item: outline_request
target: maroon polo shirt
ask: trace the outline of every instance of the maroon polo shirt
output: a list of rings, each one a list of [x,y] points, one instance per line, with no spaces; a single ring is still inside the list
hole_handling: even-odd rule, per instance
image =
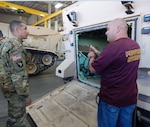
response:
[[[97,72],[101,74],[101,77],[100,82],[101,86],[99,94],[100,98],[106,102],[107,103],[116,106],[127,106],[132,104],[136,104],[137,100],[137,92],[138,92],[137,88],[137,84],[136,82],[137,78],[138,68],[140,56],[140,48],[137,42],[134,41],[129,38],[124,38],[117,40],[114,42],[109,43],[103,50],[99,56],[92,64],[93,67],[96,71]]]

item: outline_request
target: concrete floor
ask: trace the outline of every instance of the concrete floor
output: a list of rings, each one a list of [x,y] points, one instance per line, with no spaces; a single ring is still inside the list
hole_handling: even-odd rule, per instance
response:
[[[30,95],[32,99],[32,101],[34,101],[40,98],[48,93],[53,90],[64,84],[64,82],[62,78],[55,76],[55,70],[57,66],[62,62],[58,61],[57,62],[57,63],[47,70],[41,73],[40,75],[32,77],[29,77],[30,89]],[[7,103],[0,89],[0,127],[5,127],[6,122],[7,118]]]

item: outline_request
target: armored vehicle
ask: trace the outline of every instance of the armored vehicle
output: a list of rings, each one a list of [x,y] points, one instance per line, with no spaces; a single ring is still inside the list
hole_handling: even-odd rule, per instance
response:
[[[38,74],[43,71],[49,68],[54,65],[55,61],[59,58],[63,59],[62,40],[62,35],[59,33],[53,30],[48,29],[48,28],[34,26],[28,26],[29,35],[27,39],[23,41],[25,42],[23,43],[26,48],[29,58],[29,63],[28,61],[27,67],[29,76],[33,76]]]

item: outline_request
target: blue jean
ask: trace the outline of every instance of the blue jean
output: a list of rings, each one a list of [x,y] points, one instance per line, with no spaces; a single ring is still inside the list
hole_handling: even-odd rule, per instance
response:
[[[129,106],[123,107],[118,107],[110,105],[106,103],[102,100],[99,100],[98,109],[97,117],[98,121],[98,127],[132,127],[133,112],[134,112],[136,105],[134,104]]]

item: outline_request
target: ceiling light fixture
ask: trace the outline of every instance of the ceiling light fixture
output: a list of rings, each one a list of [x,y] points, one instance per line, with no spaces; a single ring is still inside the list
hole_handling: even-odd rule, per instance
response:
[[[18,9],[14,7],[10,7],[12,8],[11,9],[16,10]]]
[[[55,5],[55,9],[56,7],[57,9],[63,6],[63,4],[62,3],[58,3]]]
[[[42,17],[46,16],[44,14],[40,14],[41,18]]]

